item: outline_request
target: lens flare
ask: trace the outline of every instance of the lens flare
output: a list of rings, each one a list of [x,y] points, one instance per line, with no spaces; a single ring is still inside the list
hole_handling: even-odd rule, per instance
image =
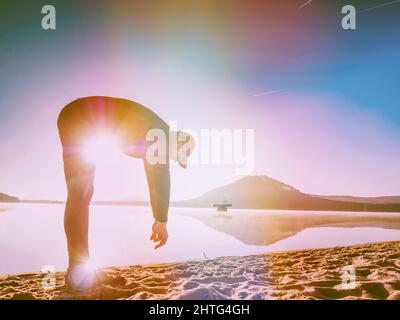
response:
[[[70,283],[74,289],[79,290],[85,290],[93,287],[97,284],[98,280],[98,274],[99,268],[97,263],[93,259],[89,259],[84,262],[75,266],[70,270],[69,279]]]
[[[95,134],[87,138],[83,146],[82,154],[85,161],[91,163],[96,164],[100,162],[106,162],[114,160],[116,156],[120,154],[121,150],[121,144],[119,140],[116,135],[109,133],[104,132]]]

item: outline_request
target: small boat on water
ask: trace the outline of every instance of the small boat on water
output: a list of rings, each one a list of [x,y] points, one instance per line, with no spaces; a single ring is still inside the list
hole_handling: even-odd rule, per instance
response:
[[[232,204],[230,203],[224,202],[222,203],[217,203],[212,206],[215,207],[216,207],[218,212],[227,212],[229,207],[232,207]]]

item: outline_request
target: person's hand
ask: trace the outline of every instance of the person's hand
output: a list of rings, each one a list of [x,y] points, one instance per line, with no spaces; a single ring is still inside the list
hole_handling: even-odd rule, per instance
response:
[[[159,243],[155,246],[155,250],[156,249],[165,245],[168,239],[167,224],[166,222],[160,222],[156,220],[153,224],[152,227],[152,234],[150,238],[153,242],[157,242]]]

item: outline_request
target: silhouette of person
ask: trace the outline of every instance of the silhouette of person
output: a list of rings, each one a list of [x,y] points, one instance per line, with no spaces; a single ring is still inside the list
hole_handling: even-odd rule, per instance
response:
[[[68,194],[65,207],[64,224],[68,247],[69,263],[66,278],[66,285],[77,290],[93,287],[101,277],[87,277],[84,266],[89,258],[88,236],[89,214],[89,206],[94,190],[93,182],[95,173],[95,165],[83,157],[86,137],[104,132],[108,132],[117,137],[120,142],[121,151],[130,156],[143,160],[149,191],[151,208],[155,219],[150,239],[157,243],[156,249],[166,244],[168,237],[167,227],[170,192],[169,158],[176,161],[185,169],[187,165],[187,159],[194,147],[193,137],[186,133],[170,131],[169,126],[151,110],[135,102],[118,98],[98,96],[79,98],[65,106],[60,113],[57,122],[63,153],[64,170]],[[165,134],[164,145],[155,154],[165,156],[165,161],[152,161],[147,153],[150,143],[146,138],[148,132],[153,129],[160,130]],[[178,139],[169,139],[172,134]]]

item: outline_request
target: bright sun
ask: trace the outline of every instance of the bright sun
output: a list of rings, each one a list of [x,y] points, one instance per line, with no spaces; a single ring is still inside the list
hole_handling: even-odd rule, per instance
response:
[[[114,160],[116,156],[120,155],[121,148],[121,144],[118,138],[114,135],[110,133],[105,132],[103,133],[97,133],[92,136],[88,137],[83,146],[83,156],[86,161],[94,164],[98,164],[100,162],[106,162]]]

